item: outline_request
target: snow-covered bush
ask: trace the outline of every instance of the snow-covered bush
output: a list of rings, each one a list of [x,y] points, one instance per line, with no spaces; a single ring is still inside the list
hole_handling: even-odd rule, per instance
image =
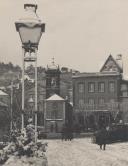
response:
[[[17,132],[12,133],[10,141],[7,146],[4,147],[3,150],[0,151],[0,165],[4,164],[6,166],[14,166],[16,165],[21,166],[19,165],[27,166],[31,165],[32,166],[47,166],[47,159],[44,152],[46,152],[47,143],[44,143],[40,141],[34,142],[34,135],[35,135],[33,126],[32,125],[28,125],[24,131],[24,133],[15,133]]]

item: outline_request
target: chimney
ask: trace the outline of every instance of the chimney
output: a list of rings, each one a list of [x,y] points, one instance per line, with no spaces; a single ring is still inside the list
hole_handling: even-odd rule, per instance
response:
[[[123,67],[122,54],[118,54],[116,58],[116,61],[121,68],[123,73]]]

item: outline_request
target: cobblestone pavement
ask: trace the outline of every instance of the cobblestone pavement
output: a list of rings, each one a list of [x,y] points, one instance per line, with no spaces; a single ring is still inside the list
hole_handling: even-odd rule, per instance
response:
[[[82,138],[84,139],[75,139],[72,141],[51,140],[47,140],[48,144],[48,148],[46,154],[48,158],[48,166],[128,166],[128,143],[117,143],[109,145],[108,144],[105,151],[99,149],[99,146],[91,143],[91,139],[87,138]]]

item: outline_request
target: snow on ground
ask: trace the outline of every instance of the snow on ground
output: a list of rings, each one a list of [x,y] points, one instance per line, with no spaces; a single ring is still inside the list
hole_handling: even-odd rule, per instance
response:
[[[71,141],[52,140],[47,140],[48,144],[48,148],[46,153],[48,160],[48,166],[128,166],[128,143],[117,143],[109,145],[108,144],[105,151],[99,149],[99,146],[91,143],[91,139],[87,138],[82,138],[84,139],[75,139],[70,142]]]

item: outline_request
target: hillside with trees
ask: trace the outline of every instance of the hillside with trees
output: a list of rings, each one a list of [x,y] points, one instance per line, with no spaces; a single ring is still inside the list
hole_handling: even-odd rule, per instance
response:
[[[6,64],[4,62],[0,62],[0,86],[4,86],[5,87],[9,85],[10,85],[11,81],[13,80],[17,80],[20,76],[21,72],[21,68],[17,65],[15,66],[10,62]]]

